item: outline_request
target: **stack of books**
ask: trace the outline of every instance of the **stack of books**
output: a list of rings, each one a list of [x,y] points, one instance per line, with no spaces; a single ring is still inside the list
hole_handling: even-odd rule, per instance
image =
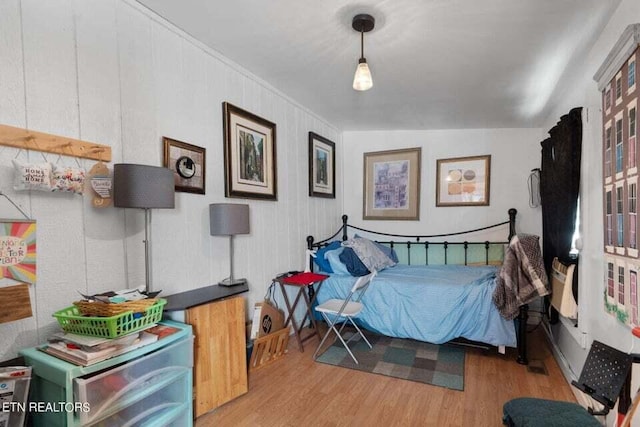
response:
[[[178,331],[178,329],[167,325],[153,325],[152,327],[113,339],[96,337],[60,332],[51,337],[46,344],[40,347],[41,351],[73,364],[84,366],[88,366],[125,353],[155,342],[159,339]]]

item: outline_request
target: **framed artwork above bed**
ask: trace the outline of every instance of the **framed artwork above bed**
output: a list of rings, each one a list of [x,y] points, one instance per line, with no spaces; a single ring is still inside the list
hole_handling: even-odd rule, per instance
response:
[[[364,161],[363,220],[419,220],[421,157],[421,147],[414,148],[364,153]]]
[[[490,171],[491,155],[483,155],[482,156],[464,157],[437,160],[436,185],[436,207],[455,206],[488,206],[490,198]]]

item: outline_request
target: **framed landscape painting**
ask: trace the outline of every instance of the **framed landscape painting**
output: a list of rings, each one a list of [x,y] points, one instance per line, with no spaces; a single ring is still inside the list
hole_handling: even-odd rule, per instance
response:
[[[277,200],[276,130],[276,124],[226,102],[223,102],[223,111],[225,178],[225,197],[232,197]]]
[[[313,132],[309,132],[309,196],[314,197],[335,198],[335,144],[329,140]]]
[[[414,148],[376,152],[364,153],[364,177],[363,220],[419,220],[420,188],[421,148]]]
[[[490,171],[491,155],[483,155],[482,156],[464,157],[437,160],[436,183],[436,206],[440,207],[451,206],[488,206],[490,198]]]

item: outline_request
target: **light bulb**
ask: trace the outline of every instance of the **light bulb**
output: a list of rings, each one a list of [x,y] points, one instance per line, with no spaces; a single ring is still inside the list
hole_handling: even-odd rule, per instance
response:
[[[370,89],[373,85],[371,73],[365,58],[360,58],[355,74],[353,82],[353,90],[364,91]]]

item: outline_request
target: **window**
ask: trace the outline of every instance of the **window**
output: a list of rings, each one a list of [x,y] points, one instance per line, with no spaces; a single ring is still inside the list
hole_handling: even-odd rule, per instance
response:
[[[616,213],[617,227],[617,247],[624,247],[624,228],[623,205],[623,187],[616,187],[616,196],[617,198],[616,203],[617,209]]]
[[[608,296],[612,298],[614,297],[614,264],[610,262],[608,264],[608,284],[607,288]]]
[[[609,110],[611,106],[611,89],[609,88],[607,88],[604,95],[605,99],[604,101],[606,110]]]
[[[619,304],[624,305],[625,301],[624,300],[624,291],[625,293],[624,284],[624,267],[618,267],[618,300]]]
[[[612,147],[611,145],[612,141],[611,136],[612,138],[612,131],[611,127],[608,127],[605,132],[605,166],[604,164],[605,172],[605,176],[607,177],[611,176],[612,172]]]
[[[629,110],[628,121],[629,125],[628,156],[628,168],[634,168],[637,166],[636,153],[636,107],[634,107]]]
[[[632,308],[632,322],[634,325],[638,325],[638,310],[637,287],[637,271],[630,270],[630,300]]]
[[[615,90],[615,95],[616,101],[621,99],[622,95],[622,79],[623,78],[619,77],[617,79],[616,77]]]
[[[577,247],[577,241],[580,237],[580,198],[578,196],[576,206],[576,215],[574,227],[574,232],[572,237],[571,248],[569,253],[570,257],[575,258],[579,255],[579,250]]]
[[[616,173],[622,172],[623,168],[623,146],[622,119],[616,121]]]
[[[606,241],[608,246],[613,246],[613,226],[612,221],[613,217],[612,208],[612,192],[607,190],[606,195],[606,217],[607,221],[606,226]]]
[[[630,62],[628,66],[628,87],[631,88],[635,85],[636,75],[636,64],[635,60],[631,62]]]
[[[629,248],[637,249],[636,235],[637,221],[637,183],[631,183],[628,188],[629,224]]]

